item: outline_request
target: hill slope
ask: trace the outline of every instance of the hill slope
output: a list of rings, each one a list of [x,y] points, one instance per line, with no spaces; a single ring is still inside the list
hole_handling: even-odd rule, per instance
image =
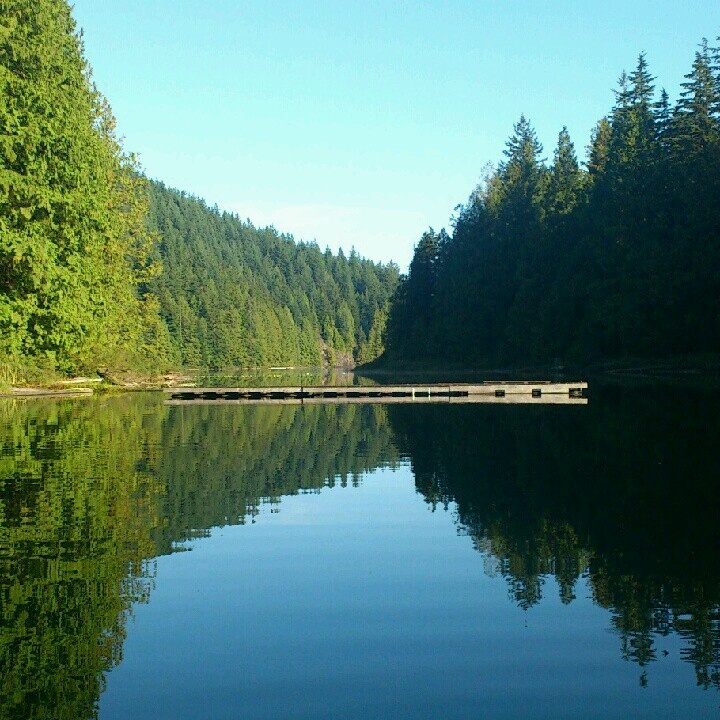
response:
[[[349,257],[320,250],[316,244],[299,243],[271,228],[258,229],[234,215],[208,207],[203,201],[155,182],[151,183],[149,225],[159,238],[158,250],[164,270],[150,285],[160,302],[161,313],[170,331],[172,345],[180,364],[208,366],[318,365],[324,358],[332,362],[344,357],[367,362],[382,352],[381,338],[389,305],[398,280],[397,266],[376,264],[352,252]]]

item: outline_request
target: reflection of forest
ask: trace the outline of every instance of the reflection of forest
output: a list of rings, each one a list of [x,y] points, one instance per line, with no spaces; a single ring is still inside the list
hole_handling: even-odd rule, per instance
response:
[[[167,488],[163,511],[165,521],[157,536],[158,552],[168,552],[173,542],[204,534],[210,528],[221,525],[241,523],[257,514],[262,503],[279,503],[281,496],[317,490],[325,486],[356,484],[361,473],[396,461],[398,457],[383,406],[343,405],[282,406],[278,405],[244,407],[220,404],[177,406],[171,408],[163,430],[164,457],[156,467]]]
[[[261,503],[278,501],[280,497],[337,483],[356,483],[360,473],[397,460],[383,408],[377,406],[248,408],[212,407],[167,408],[157,395],[136,395],[110,399],[0,404],[0,676],[3,718],[93,718],[106,672],[121,660],[126,621],[133,603],[147,601],[153,583],[148,560],[172,549],[173,543],[204,534],[212,526],[242,522],[256,514]]]
[[[644,390],[642,395],[608,391],[585,407],[312,405],[247,407],[215,405],[165,406],[158,395],[139,395],[70,401],[0,404],[0,676],[3,718],[92,718],[107,671],[121,659],[126,622],[134,603],[148,600],[153,581],[151,559],[216,526],[251,521],[265,502],[275,506],[284,495],[314,491],[331,484],[356,484],[363,472],[411,457],[418,488],[432,505],[457,502],[459,521],[492,568],[507,578],[513,598],[524,608],[540,601],[545,576],[556,577],[564,602],[572,602],[578,577],[586,576],[598,603],[611,610],[625,657],[644,665],[655,658],[657,633],[678,633],[683,639],[685,658],[695,665],[699,684],[720,686],[719,482],[715,454],[720,444],[716,397]]]
[[[156,509],[162,489],[148,468],[160,433],[162,414],[151,412],[148,403],[139,398],[124,397],[110,401],[88,402],[7,402],[0,405],[0,675],[3,719],[46,718],[75,720],[93,716],[106,671],[120,661],[127,617],[132,603],[146,599],[150,582],[144,560],[155,554],[150,532],[159,520]]]
[[[586,575],[597,603],[611,610],[621,640],[623,656],[643,666],[656,658],[656,636],[674,632],[683,638],[683,657],[694,664],[699,685],[720,687],[720,522],[720,500],[718,395],[644,388],[641,393],[609,388],[584,408],[442,407],[389,407],[389,416],[401,448],[410,453],[417,486],[431,505],[457,503],[459,523],[484,553],[492,569],[506,577],[513,600],[526,609],[541,599],[545,575],[555,576],[564,603],[573,601],[576,581]]]

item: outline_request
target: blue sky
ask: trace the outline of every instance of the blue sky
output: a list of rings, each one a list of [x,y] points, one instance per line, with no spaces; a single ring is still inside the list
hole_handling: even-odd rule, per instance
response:
[[[463,0],[399,2],[188,0],[74,0],[74,17],[85,34],[85,50],[99,88],[110,99],[126,149],[137,153],[148,176],[198,195],[261,226],[270,224],[301,239],[348,251],[353,245],[361,255],[407,267],[414,245],[427,227],[446,227],[456,205],[465,201],[488,163],[496,163],[521,112],[531,120],[551,160],[559,129],[566,124],[582,160],[594,123],[611,109],[616,80],[623,69],[633,69],[639,52],[645,51],[658,87],[666,87],[674,101],[701,38],[720,36],[720,2],[649,0],[552,2]]]

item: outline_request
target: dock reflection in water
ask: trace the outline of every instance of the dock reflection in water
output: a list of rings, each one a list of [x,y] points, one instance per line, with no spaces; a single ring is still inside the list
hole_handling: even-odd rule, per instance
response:
[[[485,713],[494,717],[715,717],[720,699],[720,529],[718,395],[646,387],[639,391],[602,388],[585,407],[469,405],[165,405],[161,396],[2,403],[0,474],[0,673],[2,718],[163,717],[476,717]]]

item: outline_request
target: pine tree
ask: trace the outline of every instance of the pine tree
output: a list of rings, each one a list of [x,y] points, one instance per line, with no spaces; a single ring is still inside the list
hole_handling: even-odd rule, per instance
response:
[[[507,143],[504,152],[507,160],[500,164],[498,171],[502,197],[502,214],[504,222],[513,230],[524,232],[526,228],[536,225],[539,220],[539,205],[544,189],[545,171],[541,157],[543,149],[532,126],[522,114],[520,120],[514,125],[513,134]]]
[[[671,111],[668,93],[664,87],[661,92],[659,100],[653,105],[654,115],[654,121],[656,133],[656,138],[662,151],[667,151],[670,144],[669,138],[671,125]]]
[[[720,105],[720,93],[717,80],[713,75],[711,52],[705,39],[701,46],[701,50],[696,52],[691,72],[686,75],[672,121],[672,135],[678,160],[691,163],[707,152],[710,145],[718,142],[720,135],[720,122],[718,116]]]
[[[408,284],[411,300],[418,303],[418,307],[426,307],[433,295],[436,272],[436,266],[439,254],[439,246],[437,234],[430,227],[422,236],[416,247],[409,269]]]
[[[636,69],[628,76],[624,71],[619,80],[619,89],[615,91],[616,101],[611,117],[612,135],[609,157],[608,168],[612,175],[613,189],[625,197],[636,196],[654,163],[656,143],[655,121],[653,112],[654,80],[649,73],[648,66],[644,52],[638,58]]]
[[[578,204],[582,183],[582,176],[573,145],[566,127],[562,128],[558,138],[558,144],[555,152],[553,165],[550,170],[549,179],[544,205],[548,214],[558,216],[568,216]]]
[[[588,158],[587,165],[588,171],[592,180],[596,180],[606,173],[612,135],[612,128],[610,122],[607,117],[603,117],[596,125],[591,134],[591,142],[588,148]]]

